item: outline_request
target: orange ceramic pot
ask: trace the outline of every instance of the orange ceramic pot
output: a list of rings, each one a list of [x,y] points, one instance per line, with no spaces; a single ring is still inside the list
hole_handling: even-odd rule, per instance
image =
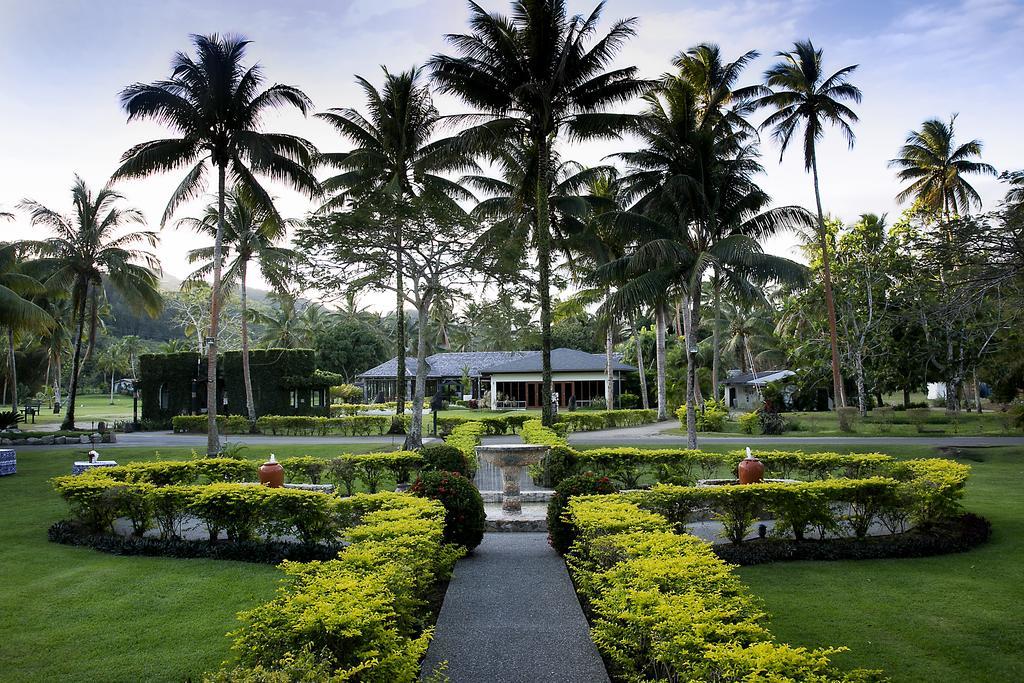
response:
[[[258,473],[260,484],[273,488],[279,488],[283,487],[284,479],[284,470],[280,463],[273,461],[268,461],[260,466]]]
[[[745,458],[738,464],[738,476],[740,484],[749,484],[762,482],[764,473],[764,465],[758,458]]]

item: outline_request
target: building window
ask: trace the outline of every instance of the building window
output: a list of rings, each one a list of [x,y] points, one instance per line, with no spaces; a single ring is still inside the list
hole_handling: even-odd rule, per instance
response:
[[[166,383],[162,383],[159,388],[159,394],[158,398],[159,402],[159,406],[161,410],[169,410],[169,405],[170,393]]]
[[[290,404],[292,408],[298,408],[298,392],[294,389],[290,389]]]
[[[311,406],[316,407],[320,407],[322,404],[322,389],[313,389],[311,395]]]

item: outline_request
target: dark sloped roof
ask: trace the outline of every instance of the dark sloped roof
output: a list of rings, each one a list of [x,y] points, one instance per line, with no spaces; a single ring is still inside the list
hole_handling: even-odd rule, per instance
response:
[[[461,377],[463,368],[468,365],[470,377],[478,377],[482,366],[499,364],[513,360],[527,354],[540,352],[498,351],[488,351],[486,352],[453,352],[432,354],[425,359],[428,367],[427,376],[431,378],[446,377]],[[361,373],[358,377],[371,378],[393,378],[397,376],[397,357]],[[416,358],[406,358],[406,374],[411,377],[416,373]]]
[[[724,384],[746,384],[750,383],[759,384],[763,383],[770,378],[772,381],[796,374],[789,370],[784,369],[778,370],[761,371],[754,373],[744,373],[735,375],[728,377],[724,380]]]
[[[470,377],[477,377],[483,374],[541,372],[541,351],[491,351],[486,352],[455,352],[432,354],[425,359],[428,367],[427,374],[428,378],[461,377],[463,368],[468,365]],[[571,349],[560,348],[552,350],[552,370],[558,372],[587,371],[603,371],[605,367],[604,354],[593,354]],[[393,378],[397,376],[397,356],[356,376],[362,378]],[[634,367],[621,362],[619,354],[615,354],[613,370],[634,371]],[[406,376],[413,377],[416,371],[416,359],[406,357]]]
[[[572,349],[558,348],[551,351],[551,359],[552,371],[557,372],[592,371],[605,371],[605,354],[594,354]],[[484,374],[496,374],[541,372],[542,361],[540,352],[536,351],[517,359],[483,368]],[[635,367],[623,363],[615,357],[613,361],[613,370],[628,371],[635,371]]]

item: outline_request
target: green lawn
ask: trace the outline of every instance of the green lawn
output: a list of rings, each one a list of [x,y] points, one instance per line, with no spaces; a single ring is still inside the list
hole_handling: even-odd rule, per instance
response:
[[[133,397],[118,394],[114,394],[114,405],[110,404],[110,394],[96,395],[92,394],[79,396],[76,402],[76,422],[79,427],[87,428],[94,427],[96,422],[103,421],[110,423],[116,420],[127,420],[133,417]],[[35,417],[36,425],[59,425],[63,419],[64,414],[53,414],[52,409],[47,407],[44,402],[41,413]],[[20,425],[24,430],[33,429],[30,421],[27,425]],[[0,411],[10,410],[10,405],[0,405]],[[141,413],[141,402],[139,408]]]
[[[177,681],[200,678],[202,673],[217,668],[230,654],[230,639],[224,635],[236,626],[235,613],[271,598],[281,573],[274,566],[236,562],[111,556],[90,549],[62,546],[46,541],[47,526],[66,515],[65,505],[46,483],[51,477],[69,472],[71,461],[83,455],[74,449],[46,450],[25,447],[18,452],[18,474],[0,479],[0,681]],[[309,454],[325,456],[342,452],[363,452],[380,447],[374,445],[336,446],[292,446],[274,445],[278,457]],[[121,463],[155,458],[152,449],[117,448],[109,453]],[[190,448],[165,448],[158,456],[165,459],[190,458]],[[268,448],[248,447],[240,455],[254,459],[267,458]]]
[[[892,421],[881,421],[870,413],[866,419],[857,421],[853,432],[844,432],[839,429],[838,418],[834,412],[796,412],[783,414],[788,420],[798,425],[799,429],[785,432],[786,437],[835,436],[883,436],[890,437],[949,436],[995,436],[1022,435],[1021,429],[1013,424],[1008,415],[991,409],[982,413],[962,413],[954,418],[947,418],[942,409],[933,409],[928,422],[920,426],[909,423],[905,413],[893,413]],[[738,421],[727,421],[723,432],[701,432],[706,436],[736,435],[741,433]],[[669,429],[667,433],[686,434],[682,426]]]
[[[969,553],[918,559],[809,563],[780,563],[739,569],[743,580],[764,600],[774,632],[781,641],[807,646],[845,645],[851,650],[835,659],[844,665],[883,669],[896,681],[1024,681],[1024,619],[1020,616],[1024,597],[1024,448],[981,448],[964,450],[960,460],[973,467],[966,500],[967,509],[985,516],[993,523],[993,540],[988,544]],[[918,447],[893,447],[884,450],[896,456],[934,456],[930,450]]]

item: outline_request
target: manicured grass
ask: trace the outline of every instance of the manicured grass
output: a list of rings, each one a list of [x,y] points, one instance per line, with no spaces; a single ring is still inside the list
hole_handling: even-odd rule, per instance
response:
[[[76,449],[42,450],[27,447],[18,451],[18,474],[0,478],[0,666],[0,681],[167,681],[196,680],[231,656],[229,639],[224,635],[236,627],[235,613],[270,599],[282,574],[274,566],[237,562],[113,556],[88,549],[49,544],[46,537],[47,526],[67,515],[65,505],[49,486],[48,479],[69,472],[71,461],[82,456]],[[272,448],[279,457],[311,454],[323,456],[380,449],[378,445],[310,446],[280,444]],[[157,458],[152,449],[116,448],[108,453],[120,463]],[[186,459],[192,454],[189,448],[163,448],[157,456],[162,459]],[[243,458],[266,459],[269,449],[252,445],[239,453]]]
[[[771,628],[780,640],[802,646],[846,645],[851,651],[837,656],[836,661],[848,667],[883,668],[893,681],[1024,681],[1024,624],[1020,606],[1024,600],[1024,448],[979,448],[962,450],[959,459],[973,468],[965,503],[967,510],[986,516],[993,524],[992,542],[968,553],[917,559],[831,562],[827,563],[793,562],[742,568],[739,573],[756,594],[762,597],[772,619]],[[930,448],[893,446],[884,450],[899,457],[937,456]],[[841,449],[850,452],[865,449]]]
[[[954,418],[947,418],[942,409],[933,409],[928,422],[920,426],[910,423],[905,412],[892,413],[891,421],[882,421],[871,412],[865,420],[858,419],[852,432],[844,432],[839,429],[838,418],[834,412],[797,412],[784,414],[788,420],[798,425],[799,429],[785,432],[784,437],[809,437],[828,436],[847,437],[870,436],[901,437],[944,436],[996,436],[1021,435],[1022,431],[1007,414],[990,409],[981,414],[964,412]],[[738,421],[727,421],[723,432],[701,432],[705,436],[736,435],[741,433]],[[665,431],[672,434],[685,434],[685,427],[679,426]]]
[[[114,404],[110,405],[110,397],[108,393],[103,395],[79,395],[76,402],[76,422],[78,427],[83,428],[94,427],[97,422],[102,421],[110,423],[116,420],[130,420],[133,415],[133,397],[114,393]],[[35,417],[35,425],[59,425],[63,419],[63,412],[55,415],[44,402],[40,414]],[[29,430],[33,428],[29,417],[29,423],[20,426],[24,429]],[[0,405],[0,411],[9,410],[9,405]]]

